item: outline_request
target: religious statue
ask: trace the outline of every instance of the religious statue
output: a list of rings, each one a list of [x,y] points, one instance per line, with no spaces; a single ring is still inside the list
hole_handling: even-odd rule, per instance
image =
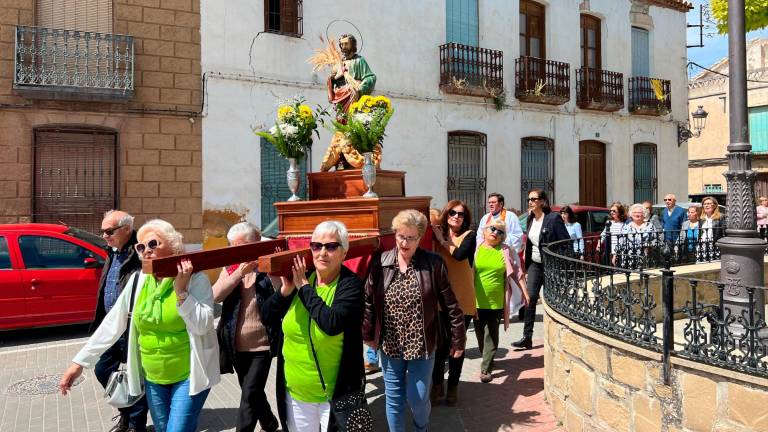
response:
[[[317,50],[318,54],[309,60],[315,65],[315,70],[332,64],[331,72],[327,80],[328,98],[329,102],[335,105],[338,114],[348,112],[350,106],[364,95],[370,95],[375,85],[376,77],[363,57],[357,53],[357,40],[353,35],[345,34],[340,37],[339,42],[340,56],[330,40],[327,51]],[[353,147],[342,133],[336,131],[322,161],[321,171],[328,171],[332,168],[338,170],[348,168],[361,168],[364,162],[363,156]],[[378,168],[381,158],[381,147],[377,146],[374,152],[374,163]]]

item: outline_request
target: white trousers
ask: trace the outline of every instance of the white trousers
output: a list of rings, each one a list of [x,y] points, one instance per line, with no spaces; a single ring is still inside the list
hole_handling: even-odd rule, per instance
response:
[[[287,425],[290,431],[295,432],[327,432],[330,416],[330,406],[328,402],[316,403],[312,403],[304,402],[293,399],[288,391],[286,391]]]

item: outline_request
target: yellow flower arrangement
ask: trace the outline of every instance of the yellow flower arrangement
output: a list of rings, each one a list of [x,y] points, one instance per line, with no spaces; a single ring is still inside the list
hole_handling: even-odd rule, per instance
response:
[[[305,105],[300,105],[299,108],[299,116],[305,119],[311,119],[313,116],[313,112],[311,108],[309,106]]]
[[[295,112],[293,107],[289,105],[283,105],[278,108],[278,119],[283,120],[288,116],[294,113]]]

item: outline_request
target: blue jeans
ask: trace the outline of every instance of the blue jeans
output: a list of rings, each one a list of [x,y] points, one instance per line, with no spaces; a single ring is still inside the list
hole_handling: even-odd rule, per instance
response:
[[[146,388],[146,394],[150,412],[157,432],[196,432],[200,412],[211,389],[207,389],[193,397],[189,395],[189,378],[173,384],[158,384],[145,380]]]
[[[435,359],[433,353],[424,359],[412,360],[392,359],[381,351],[380,358],[382,363],[383,377],[385,385],[386,405],[386,414],[390,432],[398,432],[405,431],[405,413],[406,403],[410,408],[413,418],[415,432],[427,431],[431,410],[429,395],[431,383],[431,377]]]

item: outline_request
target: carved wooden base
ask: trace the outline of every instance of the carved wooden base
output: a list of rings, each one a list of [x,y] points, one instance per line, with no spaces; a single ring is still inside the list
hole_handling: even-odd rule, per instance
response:
[[[365,235],[371,236],[391,233],[391,220],[401,210],[412,208],[418,210],[428,216],[431,197],[390,197],[368,198],[355,198],[285,202],[274,203],[278,214],[279,237],[310,235],[319,223],[326,220],[338,220],[346,225],[350,233],[356,236]]]
[[[315,172],[307,174],[310,200],[323,200],[361,197],[367,190],[362,177],[362,169],[349,169],[340,171],[326,172]],[[373,189],[380,197],[405,197],[405,186],[404,182],[405,172],[401,171],[395,171],[376,169],[376,182]]]

